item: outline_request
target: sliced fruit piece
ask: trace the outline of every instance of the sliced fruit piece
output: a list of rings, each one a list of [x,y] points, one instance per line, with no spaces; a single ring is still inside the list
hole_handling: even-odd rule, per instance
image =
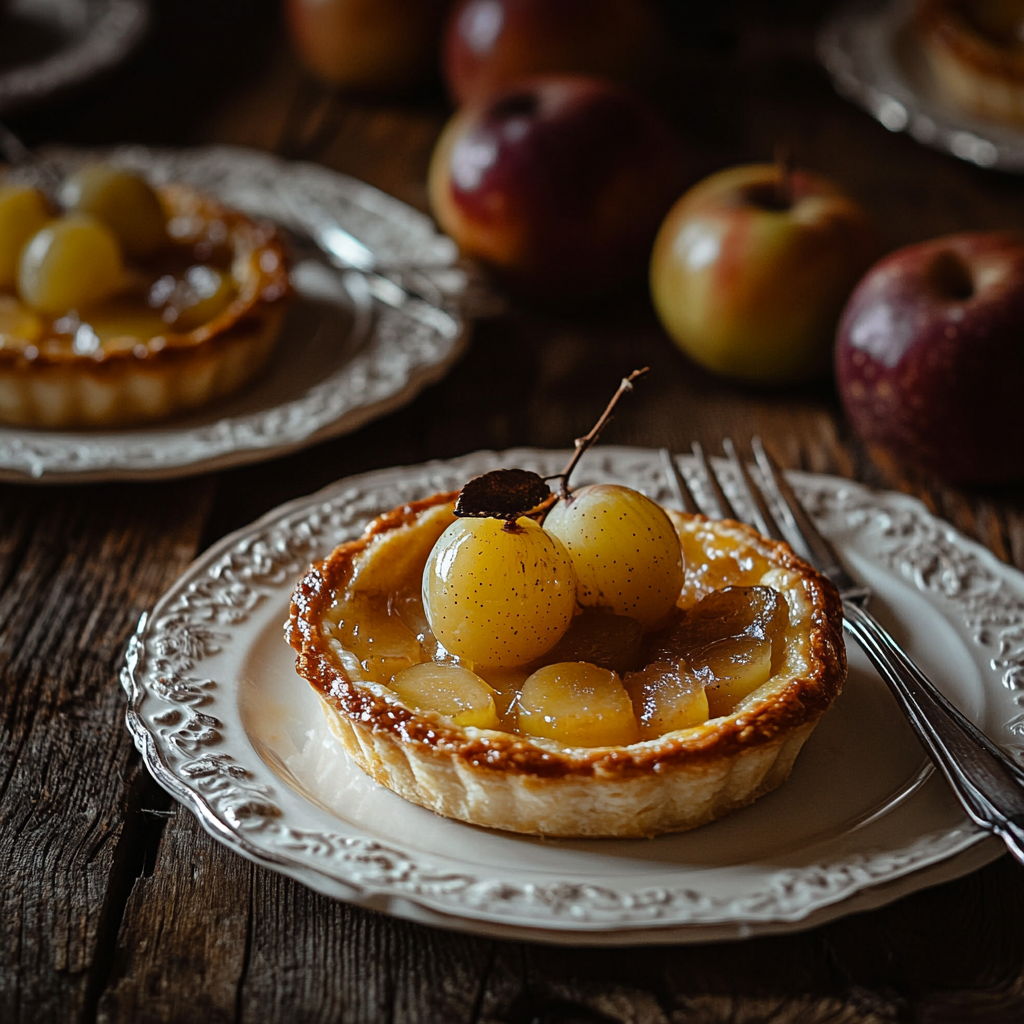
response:
[[[518,721],[521,732],[555,740],[568,746],[592,747],[630,744],[637,741],[639,733],[630,699],[621,681],[614,672],[587,663],[572,662],[548,665],[536,671],[524,682],[518,704]]]
[[[642,739],[656,738],[668,732],[703,724],[709,717],[709,704],[703,683],[689,670],[683,660],[655,662],[638,671],[627,673],[623,681],[632,701]]]
[[[754,637],[733,637],[717,641],[693,653],[689,663],[690,671],[704,686],[708,701],[709,715],[713,718],[732,714],[739,702],[767,681],[771,674],[772,642]]]
[[[435,711],[449,718],[458,726],[491,729],[501,728],[496,708],[493,689],[480,677],[463,666],[425,662],[405,669],[395,674],[389,685],[405,705],[414,710],[423,711]]]

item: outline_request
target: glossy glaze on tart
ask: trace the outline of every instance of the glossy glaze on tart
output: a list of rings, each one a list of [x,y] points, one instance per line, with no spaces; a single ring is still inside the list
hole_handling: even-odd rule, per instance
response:
[[[278,335],[289,291],[285,251],[273,230],[185,186],[173,185],[157,190],[167,218],[168,245],[149,262],[128,266],[124,290],[94,307],[55,317],[39,315],[12,294],[0,292],[0,422],[45,428],[114,427],[155,421],[206,405],[241,388],[265,366]],[[216,267],[229,275],[234,290],[230,302],[207,321],[183,330],[163,321],[147,299],[155,282],[198,264]]]
[[[937,85],[945,97],[960,108],[982,116],[1004,121],[1024,123],[1024,0],[919,0],[915,14],[914,26]]]
[[[784,597],[788,615],[783,662],[764,685],[739,702],[730,714],[627,746],[573,747],[514,732],[506,710],[501,730],[458,726],[448,717],[405,707],[386,683],[390,674],[428,655],[395,620],[395,607],[418,586],[422,569],[437,538],[451,522],[454,494],[444,494],[397,508],[373,521],[360,539],[343,545],[310,569],[295,588],[287,637],[297,652],[297,670],[318,693],[332,731],[356,763],[373,778],[405,798],[448,817],[489,827],[550,836],[648,836],[694,828],[749,803],[784,782],[804,741],[840,692],[847,671],[836,590],[784,545],[766,539],[742,524],[670,512],[687,561],[686,581],[677,604],[690,609],[704,595],[728,586],[768,585]],[[339,639],[339,618],[358,612],[361,602],[371,644],[356,651]]]

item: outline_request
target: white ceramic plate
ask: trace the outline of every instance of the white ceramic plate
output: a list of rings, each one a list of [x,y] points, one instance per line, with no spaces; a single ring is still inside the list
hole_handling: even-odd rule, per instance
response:
[[[1017,172],[1024,172],[1024,133],[1010,125],[974,116],[948,103],[941,94],[910,26],[914,0],[853,0],[832,15],[819,34],[817,53],[830,73],[837,89],[869,112],[890,131],[906,131],[918,141],[979,165]]]
[[[857,650],[851,650],[851,673],[844,693],[807,743],[787,784],[748,808],[693,832],[650,840],[543,840],[481,829],[442,818],[400,799],[362,775],[330,739],[315,694],[295,673],[293,653],[281,637],[293,584],[305,565],[361,531],[368,518],[408,500],[460,486],[470,476],[497,466],[520,466],[548,474],[561,469],[568,453],[521,450],[383,471],[344,480],[315,495],[287,504],[205,552],[141,622],[123,670],[130,729],[153,775],[231,849],[332,896],[422,922],[492,935],[584,944],[701,941],[804,928],[966,873],[999,856],[1002,846],[970,825],[921,751],[883,684]],[[1021,756],[1014,739],[1024,728],[1017,688],[1024,680],[1024,578],[904,495],[878,494],[834,477],[795,476],[798,489],[855,570],[876,589],[875,610],[949,696],[992,737]],[[658,451],[606,447],[587,453],[574,481],[623,481],[666,503],[672,498]]]
[[[465,311],[472,286],[466,271],[455,265],[458,250],[450,239],[438,233],[429,217],[364,183],[313,164],[287,162],[267,154],[231,147],[165,151],[129,147],[101,152],[55,150],[47,157],[64,170],[91,159],[106,159],[136,169],[155,182],[185,181],[252,215],[307,233],[327,216],[368,246],[393,278],[422,297],[392,306],[375,299],[372,281],[357,272],[340,273],[313,259],[297,263],[292,275],[297,293],[268,369],[253,384],[235,396],[199,412],[150,427],[112,431],[50,431],[0,426],[0,480],[51,483],[140,478],[166,478],[264,460],[350,431],[405,404],[447,372],[469,341]],[[29,167],[10,174],[11,179],[31,180],[36,172]]]
[[[149,9],[146,0],[11,0],[0,7],[0,112],[41,100],[60,90],[82,83],[122,61],[142,38],[149,20]]]

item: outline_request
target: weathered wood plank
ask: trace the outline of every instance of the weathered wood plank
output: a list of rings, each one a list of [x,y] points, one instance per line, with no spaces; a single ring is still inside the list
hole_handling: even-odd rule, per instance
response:
[[[0,892],[0,1021],[86,1021],[105,969],[124,894],[121,887],[137,863],[139,827],[128,806],[150,787],[140,770],[123,723],[123,698],[117,679],[125,643],[138,618],[193,555],[212,490],[208,480],[170,486],[112,487],[35,492],[9,487],[0,489],[7,527],[0,557],[5,586],[0,601],[0,861],[7,866],[6,884]]]

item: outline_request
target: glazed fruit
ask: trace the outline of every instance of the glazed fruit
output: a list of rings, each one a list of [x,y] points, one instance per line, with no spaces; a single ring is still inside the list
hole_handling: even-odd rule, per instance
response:
[[[237,293],[236,288],[230,274],[216,267],[200,264],[189,267],[181,276],[166,275],[156,280],[149,293],[149,305],[161,310],[161,318],[167,325],[172,325],[178,330],[191,330],[213,319],[227,307]]]
[[[290,640],[299,653],[297,669],[317,690],[332,731],[358,766],[396,793],[439,813],[475,824],[549,836],[641,836],[692,828],[748,803],[783,783],[803,742],[838,693],[845,671],[838,595],[786,548],[736,523],[669,513],[687,556],[687,576],[667,626],[644,633],[638,621],[604,610],[578,609],[560,641],[531,662],[505,667],[455,661],[452,652],[437,644],[410,592],[432,550],[457,558],[460,548],[438,543],[456,516],[498,514],[500,489],[475,488],[477,501],[465,500],[469,485],[460,492],[403,504],[370,524],[362,537],[339,546],[326,560],[311,567],[293,596]],[[489,542],[505,530],[502,520],[455,518],[455,523],[486,525],[479,537]],[[482,583],[507,575],[489,544]]]
[[[53,316],[99,303],[113,294],[122,285],[123,259],[119,244],[111,229],[94,217],[81,214],[52,220],[31,238],[20,253],[17,284],[20,297],[38,312]]]
[[[24,186],[0,186],[0,290],[13,290],[16,284],[18,262],[22,250],[31,237],[43,227],[51,217],[45,196],[37,189]]]
[[[624,684],[632,701],[641,739],[653,739],[676,730],[694,727],[702,724],[712,717],[704,684],[689,670],[684,660],[665,660],[654,662],[637,671],[626,674]]]
[[[570,558],[560,541],[526,517],[511,522],[492,518],[458,519],[444,532],[429,554],[422,578],[423,606],[434,635],[446,650],[475,664],[506,668],[527,663],[551,649],[568,629],[576,607],[577,578]]]
[[[395,674],[389,683],[390,687],[407,706],[420,710],[435,711],[449,718],[461,727],[498,728],[500,724],[494,703],[494,690],[479,676],[463,666],[425,662],[410,667]]]
[[[581,488],[568,499],[557,502],[544,520],[544,528],[560,540],[569,552],[579,581],[578,600],[582,607],[600,607],[637,620],[646,631],[663,624],[676,604],[683,585],[684,571],[679,539],[668,517],[661,507],[639,492],[619,485],[599,484]]]
[[[518,701],[518,724],[522,732],[555,740],[566,745],[588,747],[631,744],[640,738],[630,699],[621,681],[613,671],[582,662],[563,662],[542,667],[528,677],[521,689]]]
[[[165,213],[154,190],[142,177],[127,170],[107,164],[86,164],[63,181],[59,196],[62,206],[69,214],[88,214],[105,223],[118,239],[125,254],[133,258],[145,258],[153,255],[166,245],[167,237]]]

